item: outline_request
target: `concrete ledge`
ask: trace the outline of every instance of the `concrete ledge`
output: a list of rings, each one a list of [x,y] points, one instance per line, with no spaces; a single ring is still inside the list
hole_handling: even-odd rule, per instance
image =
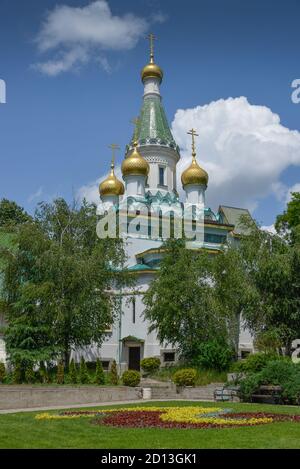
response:
[[[128,401],[141,399],[141,388],[134,388],[122,386],[39,386],[21,385],[17,386],[11,385],[0,385],[0,410],[11,409],[19,409],[62,406],[91,404],[96,405],[103,402]]]

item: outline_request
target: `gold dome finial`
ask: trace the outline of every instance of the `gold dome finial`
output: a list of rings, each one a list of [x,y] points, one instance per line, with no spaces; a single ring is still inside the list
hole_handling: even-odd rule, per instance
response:
[[[122,182],[118,180],[114,173],[115,161],[115,151],[120,148],[117,144],[112,144],[108,146],[112,149],[111,170],[109,175],[99,186],[99,190],[100,196],[119,196],[124,194],[124,186]]]
[[[154,59],[154,41],[156,38],[153,33],[150,33],[147,37],[148,40],[149,38],[150,46],[150,60],[148,64],[143,68],[141,74],[142,79],[143,83],[146,78],[158,78],[161,83],[163,76],[163,72],[161,68],[157,65],[155,64]]]
[[[135,126],[133,146],[134,147],[132,153],[123,160],[121,169],[122,169],[123,178],[130,175],[139,176],[144,176],[146,177],[149,173],[150,168],[148,163],[137,150],[138,142],[138,128],[139,118],[136,118],[131,121]]]
[[[183,187],[187,185],[203,185],[207,186],[208,180],[208,175],[206,171],[197,164],[196,155],[195,136],[199,136],[193,128],[186,133],[192,136],[192,162],[190,166],[182,173],[181,178],[182,183]]]

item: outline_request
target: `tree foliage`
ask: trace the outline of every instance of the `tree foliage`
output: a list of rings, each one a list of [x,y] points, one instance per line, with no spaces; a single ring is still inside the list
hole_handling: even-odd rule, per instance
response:
[[[224,342],[224,338],[227,334],[226,322],[224,316],[220,312],[220,305],[215,295],[214,284],[211,271],[212,261],[206,253],[193,251],[185,248],[184,240],[171,240],[166,242],[164,246],[165,254],[156,277],[150,286],[144,297],[145,308],[145,316],[151,322],[150,330],[157,330],[159,340],[177,347],[182,358],[189,360],[195,357],[199,343],[208,341],[213,338]]]
[[[5,311],[9,326],[6,333],[8,355],[12,360],[18,359],[38,362],[42,360],[51,361],[54,357],[61,356],[67,366],[70,354],[74,348],[88,346],[93,342],[100,346],[105,336],[105,331],[114,320],[116,313],[114,298],[108,291],[113,287],[119,288],[127,282],[127,277],[120,267],[124,265],[125,257],[122,242],[118,240],[101,240],[97,238],[96,231],[97,218],[95,205],[84,202],[80,207],[70,206],[61,198],[50,204],[40,204],[33,221],[20,226],[17,235],[17,250],[13,252],[9,248],[1,252],[6,261],[4,274]]]
[[[10,228],[23,223],[30,221],[31,217],[25,212],[23,208],[19,206],[16,202],[4,198],[0,200],[0,228]]]
[[[258,295],[258,300],[252,308],[248,308],[245,312],[245,317],[247,325],[257,338],[263,334],[268,334],[279,339],[287,354],[290,354],[291,342],[300,335],[300,247],[297,243],[290,245],[281,237],[254,228],[249,235],[242,240],[241,249],[246,271],[249,275],[249,279],[257,289]]]
[[[99,385],[104,385],[105,383],[105,376],[101,360],[98,358],[97,357],[96,366],[95,379],[95,383]]]
[[[287,207],[283,214],[278,215],[276,220],[275,227],[277,232],[291,243],[293,244],[300,241],[300,192],[291,192],[291,200],[288,202]]]

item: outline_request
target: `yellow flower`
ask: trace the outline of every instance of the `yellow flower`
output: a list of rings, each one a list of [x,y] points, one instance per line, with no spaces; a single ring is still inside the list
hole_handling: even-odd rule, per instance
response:
[[[168,407],[143,406],[139,407],[124,407],[91,411],[87,413],[76,411],[74,413],[70,412],[66,414],[58,414],[42,413],[35,416],[35,420],[48,420],[75,419],[85,417],[87,418],[106,413],[119,412],[133,412],[144,411],[161,412],[160,419],[165,422],[187,423],[196,424],[211,424],[223,426],[246,425],[253,425],[273,422],[273,418],[269,417],[254,418],[246,418],[244,419],[231,417],[227,418],[219,414],[222,412],[222,408],[214,407],[186,406],[188,407]],[[206,415],[208,414],[216,414],[214,415]]]

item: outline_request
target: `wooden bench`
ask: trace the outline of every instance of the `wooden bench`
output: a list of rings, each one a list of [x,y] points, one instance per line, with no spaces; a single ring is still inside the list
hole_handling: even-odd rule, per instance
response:
[[[263,385],[259,387],[258,393],[256,393],[252,394],[251,398],[251,402],[262,403],[277,404],[281,404],[282,402],[282,390],[281,386],[280,386]]]

